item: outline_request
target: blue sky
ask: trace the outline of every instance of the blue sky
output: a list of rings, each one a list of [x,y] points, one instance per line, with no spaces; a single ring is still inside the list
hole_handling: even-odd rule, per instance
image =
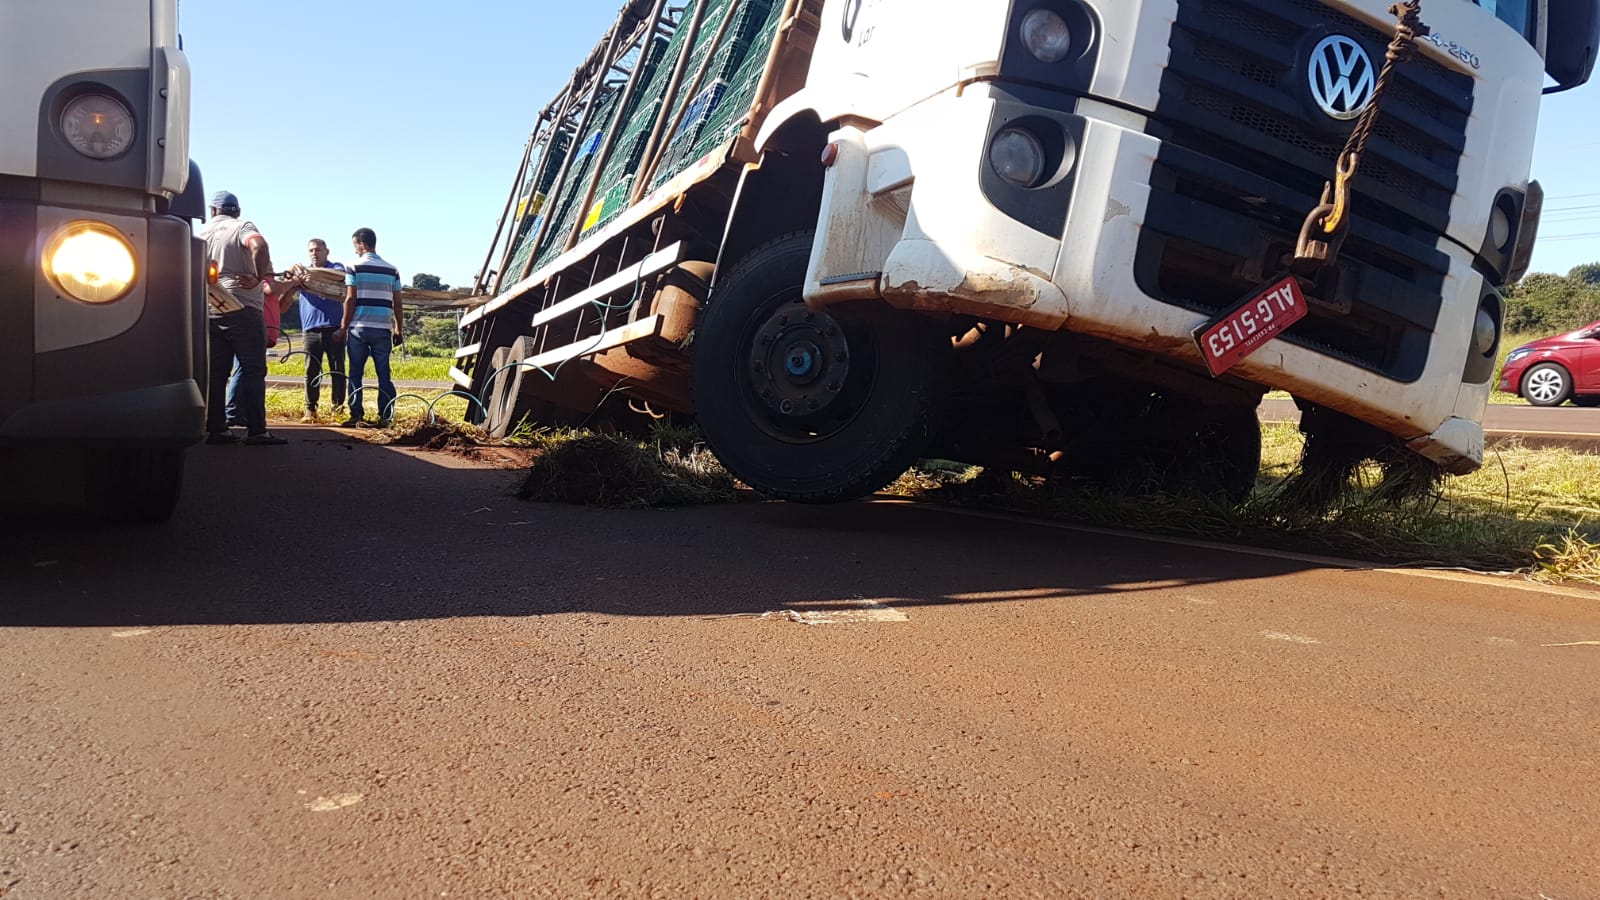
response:
[[[193,156],[202,167],[208,192],[224,188],[238,193],[245,215],[262,227],[280,268],[303,259],[306,238],[325,237],[336,260],[349,257],[349,235],[360,226],[377,230],[380,254],[400,268],[407,282],[417,272],[433,273],[452,285],[470,285],[486,254],[534,119],[614,18],[621,0],[455,0],[449,3],[396,0],[360,4],[281,0],[256,5],[209,0],[183,0],[181,26],[193,73]],[[1600,256],[1600,83],[1545,99],[1534,168],[1548,195],[1543,236],[1534,256],[1535,270],[1562,272]]]

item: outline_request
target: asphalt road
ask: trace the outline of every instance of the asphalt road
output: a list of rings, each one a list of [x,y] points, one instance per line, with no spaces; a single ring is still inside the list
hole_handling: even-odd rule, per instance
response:
[[[1600,443],[1600,408],[1582,408],[1570,405],[1544,408],[1519,403],[1489,405],[1483,422],[1489,439],[1520,437],[1541,445],[1566,444],[1576,447],[1588,448]],[[1292,400],[1266,399],[1260,405],[1259,414],[1264,421],[1299,421],[1299,412]]]
[[[1172,897],[1486,896],[1572,898],[1600,896],[1600,644],[1600,596],[1434,573],[1426,577],[1063,529],[884,502],[815,509],[766,502],[678,511],[614,512],[525,504],[506,496],[513,474],[435,455],[352,444],[327,431],[286,428],[287,448],[199,447],[191,455],[189,491],[173,524],[148,530],[78,530],[42,511],[0,533],[0,894],[21,897],[1033,896]]]

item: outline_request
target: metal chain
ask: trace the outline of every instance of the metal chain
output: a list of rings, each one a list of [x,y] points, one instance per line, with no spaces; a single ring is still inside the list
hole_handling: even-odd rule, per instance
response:
[[[1305,220],[1296,252],[1296,262],[1310,262],[1319,267],[1331,263],[1344,234],[1349,228],[1350,185],[1356,175],[1381,109],[1382,103],[1396,64],[1413,58],[1418,39],[1429,35],[1432,31],[1420,20],[1421,0],[1405,0],[1390,6],[1389,12],[1396,17],[1397,23],[1370,101],[1358,120],[1337,160],[1334,180],[1325,184],[1321,202]],[[1314,231],[1333,237],[1333,242],[1312,237]]]

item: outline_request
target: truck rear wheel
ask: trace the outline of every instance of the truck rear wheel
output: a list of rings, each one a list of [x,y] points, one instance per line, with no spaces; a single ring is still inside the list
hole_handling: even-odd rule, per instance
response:
[[[761,494],[794,502],[837,503],[869,494],[891,483],[921,455],[930,436],[934,405],[938,342],[919,316],[866,307],[837,315],[807,309],[801,293],[813,241],[809,231],[777,239],[752,251],[718,284],[697,324],[690,381],[697,420],[711,449],[734,476]]]
[[[153,524],[166,521],[174,510],[181,488],[184,452],[181,448],[90,450],[86,460],[86,496],[90,509],[103,520],[118,524]]]
[[[523,374],[529,370],[523,366],[502,370],[514,359],[524,358],[516,354],[525,353],[524,339],[520,337],[512,346],[496,349],[490,357],[490,378],[488,395],[486,399],[484,429],[493,438],[504,439],[515,430],[523,417],[531,412],[521,400]]]

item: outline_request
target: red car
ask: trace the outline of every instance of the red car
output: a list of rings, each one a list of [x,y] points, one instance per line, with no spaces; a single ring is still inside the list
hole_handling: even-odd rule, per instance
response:
[[[1594,322],[1575,331],[1534,341],[1512,350],[1503,369],[1498,390],[1519,395],[1534,406],[1557,406],[1570,399],[1578,406],[1600,406],[1600,322]]]

